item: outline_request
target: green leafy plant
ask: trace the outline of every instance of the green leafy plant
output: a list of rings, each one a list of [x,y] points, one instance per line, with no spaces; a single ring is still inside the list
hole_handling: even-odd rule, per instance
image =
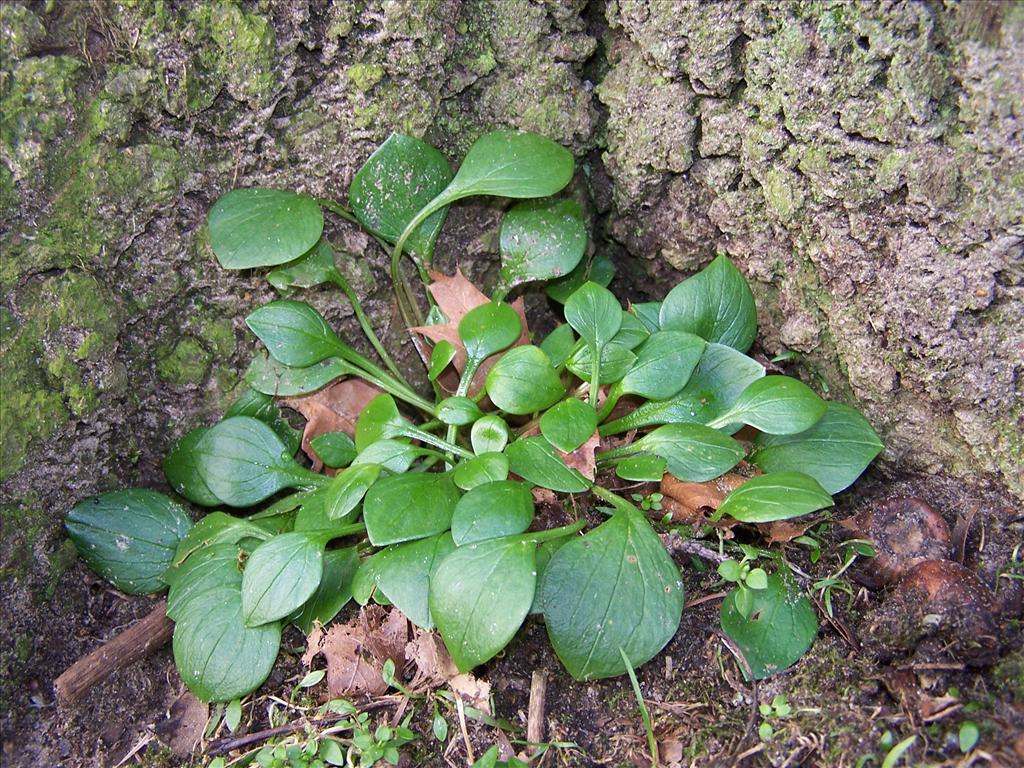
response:
[[[230,701],[260,686],[278,657],[282,628],[290,622],[304,632],[331,621],[349,601],[391,603],[422,629],[437,629],[460,671],[484,664],[507,645],[530,613],[542,613],[551,643],[566,669],[579,681],[627,674],[659,653],[679,628],[684,600],[681,576],[647,516],[660,510],[661,494],[639,496],[640,509],[610,488],[615,479],[710,481],[746,461],[758,475],[728,495],[717,514],[746,524],[782,520],[822,509],[865,468],[882,446],[867,421],[849,407],[826,402],[797,379],[772,374],[746,353],[757,335],[754,298],[743,276],[724,255],[671,290],[665,300],[624,306],[607,287],[612,271],[606,258],[585,259],[586,233],[580,205],[557,195],[573,177],[573,156],[545,137],[498,130],[475,143],[455,174],[442,154],[415,137],[392,135],[353,178],[347,204],[286,191],[251,189],[228,192],[209,211],[209,235],[214,254],[226,269],[268,268],[267,279],[284,297],[253,310],[245,322],[262,345],[244,376],[248,389],[218,423],[188,432],[170,451],[163,468],[176,495],[208,512],[194,526],[183,505],[152,490],[117,491],[81,501],[67,518],[67,530],[88,564],[126,592],[167,590],[176,664],[187,685],[203,700]],[[738,586],[722,604],[722,622],[759,678],[791,664],[808,648],[818,626],[804,595],[745,558],[723,564],[720,574]],[[399,311],[417,336],[433,396],[412,385],[380,342],[324,236],[324,210],[361,227],[389,251]],[[501,269],[490,299],[460,276],[431,284],[426,315],[404,269],[406,256],[425,285],[448,205],[475,194],[525,199],[506,212],[500,235]],[[327,397],[340,380],[380,392],[353,410],[353,433],[306,429],[305,441],[282,415],[279,398]],[[377,360],[339,336],[317,309],[292,297],[296,289],[334,285],[346,296]],[[535,528],[533,489],[593,495],[609,516],[598,524],[586,515],[558,528]],[[563,306],[566,323],[534,344],[508,293],[538,283]],[[364,754],[390,759],[403,734],[356,731],[351,740]],[[333,760],[321,754],[326,740],[274,746],[265,760]],[[457,303],[439,298],[445,290],[462,292]]]

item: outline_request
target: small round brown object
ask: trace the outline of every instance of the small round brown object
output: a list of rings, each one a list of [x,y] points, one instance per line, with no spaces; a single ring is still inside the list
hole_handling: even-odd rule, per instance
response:
[[[870,541],[877,556],[863,560],[850,574],[859,582],[872,589],[877,589],[896,582],[910,571],[917,564],[927,560],[940,560],[949,556],[950,532],[946,521],[925,501],[913,497],[890,497],[865,508],[840,524],[852,533],[853,537]]]
[[[945,560],[931,560],[922,562],[913,567],[898,585],[887,603],[899,607],[920,642],[927,638],[936,639],[943,650],[972,666],[981,666],[991,663],[997,658],[999,646],[995,599],[993,594],[974,572],[954,562]]]

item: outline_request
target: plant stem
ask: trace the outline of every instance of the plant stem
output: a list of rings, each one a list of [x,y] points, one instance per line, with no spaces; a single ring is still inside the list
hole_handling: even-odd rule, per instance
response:
[[[408,385],[397,366],[382,344],[372,328],[356,294],[342,274],[335,268],[332,272],[332,282],[342,290],[352,307],[361,328],[367,338],[388,369],[401,381]]]
[[[475,457],[474,454],[447,440],[443,439],[423,430],[414,427],[410,427],[402,431],[403,436],[419,440],[427,444],[449,453],[457,455],[463,458],[471,459]]]
[[[589,400],[590,405],[596,409],[599,389],[600,355],[600,351],[595,344],[591,346],[592,362],[592,371],[590,383]]]
[[[586,520],[580,519],[571,524],[530,534],[524,534],[523,538],[528,539],[538,544],[565,536],[570,535],[579,531],[586,525]]]
[[[604,402],[598,413],[598,423],[604,421],[611,413],[617,404],[623,393],[621,388],[617,382],[608,393]]]
[[[652,760],[652,768],[659,768],[657,744],[653,731],[650,714],[642,695],[634,669],[624,649],[620,647],[620,654],[624,662],[639,709],[646,733]]]

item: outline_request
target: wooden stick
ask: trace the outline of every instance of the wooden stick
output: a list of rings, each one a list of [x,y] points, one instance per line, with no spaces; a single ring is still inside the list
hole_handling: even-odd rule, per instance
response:
[[[543,742],[544,734],[545,702],[547,677],[543,670],[534,670],[532,674],[528,709],[527,732],[527,742],[538,743]]]
[[[74,663],[55,680],[54,687],[58,701],[64,705],[72,705],[79,701],[90,689],[104,680],[112,673],[148,655],[166,644],[172,636],[174,624],[166,615],[166,600],[162,599],[146,616],[112,638],[88,655]]]

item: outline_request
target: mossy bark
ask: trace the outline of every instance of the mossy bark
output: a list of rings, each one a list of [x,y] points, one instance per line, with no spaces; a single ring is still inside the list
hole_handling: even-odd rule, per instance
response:
[[[0,675],[5,712],[17,712],[27,670],[58,666],[92,647],[69,631],[55,648],[23,640],[38,633],[40,601],[57,593],[66,628],[86,614],[87,597],[61,539],[60,520],[78,497],[124,485],[162,486],[161,458],[178,435],[216,417],[230,398],[252,347],[240,318],[272,295],[258,274],[224,273],[210,255],[202,223],[210,204],[230,187],[266,185],[341,198],[355,170],[394,129],[424,136],[455,158],[487,128],[509,126],[542,132],[575,151],[596,217],[595,246],[614,255],[626,284],[659,299],[674,282],[725,251],[755,283],[765,352],[799,351],[799,374],[829,384],[831,396],[860,404],[885,436],[889,463],[993,479],[1024,495],[1022,431],[1024,168],[1018,117],[1024,113],[1024,10],[1005,3],[675,2],[556,0],[194,0],[84,0],[75,3],[0,3],[0,473],[4,531],[0,567],[7,578]],[[375,325],[395,345],[404,337],[393,312],[382,256],[367,237],[332,221],[328,229]],[[495,240],[455,212],[438,258],[478,275],[493,273]],[[339,327],[354,329],[348,305],[326,291],[312,298]]]

